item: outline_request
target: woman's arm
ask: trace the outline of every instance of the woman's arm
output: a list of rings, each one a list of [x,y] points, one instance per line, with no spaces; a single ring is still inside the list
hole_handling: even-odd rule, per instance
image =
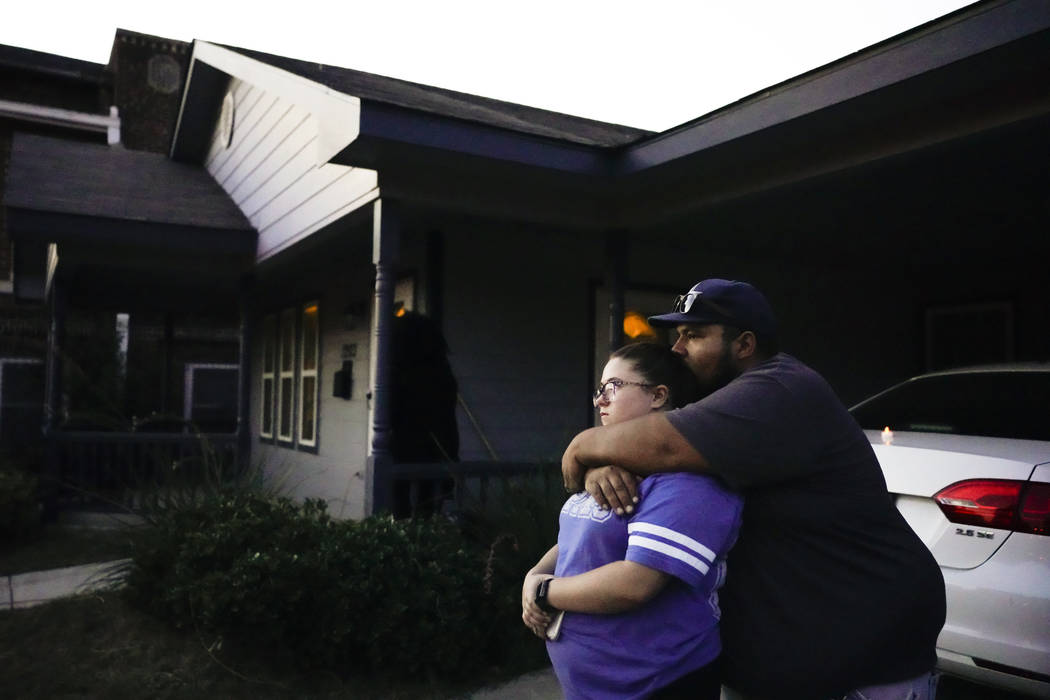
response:
[[[550,616],[535,603],[537,589],[542,580],[553,577],[559,551],[557,543],[527,572],[523,583],[522,594],[523,623],[538,636],[542,638],[546,628],[550,621]]]
[[[538,574],[553,574],[555,570],[559,551],[559,546],[556,544],[551,547],[527,573],[527,575]]]
[[[572,612],[599,614],[612,614],[628,611],[645,603],[657,595],[669,582],[671,575],[638,563],[624,560],[610,563],[578,575],[554,578],[549,585],[547,599],[553,607]]]

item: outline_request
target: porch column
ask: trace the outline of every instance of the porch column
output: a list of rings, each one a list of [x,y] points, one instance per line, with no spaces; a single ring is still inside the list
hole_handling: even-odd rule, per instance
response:
[[[609,349],[610,353],[620,348],[624,343],[623,321],[625,312],[624,289],[626,282],[627,267],[628,239],[623,231],[614,231],[607,234],[606,239],[606,265],[605,278],[608,289],[609,307]]]
[[[169,386],[171,381],[173,368],[173,354],[174,334],[172,312],[164,311],[162,317],[163,322],[162,359],[160,396],[161,402],[160,413],[164,422],[170,419],[170,395]]]
[[[373,205],[373,262],[376,270],[373,308],[372,389],[372,424],[371,453],[368,460],[368,490],[371,502],[366,504],[368,512],[374,513],[391,506],[392,488],[390,469],[392,464],[391,405],[392,335],[393,309],[400,241],[400,219],[397,205],[389,200],[377,199]]]
[[[239,473],[245,473],[249,466],[252,442],[251,438],[252,432],[250,422],[251,366],[251,348],[255,338],[255,317],[253,300],[254,282],[252,276],[247,276],[240,281],[238,299],[239,313],[238,383],[237,393],[237,443],[236,466]]]
[[[44,436],[45,454],[42,477],[45,484],[43,490],[44,517],[50,521],[57,513],[58,484],[61,475],[59,446],[52,436],[60,426],[62,414],[63,378],[68,292],[64,282],[54,279],[48,301],[48,331],[45,366],[45,389],[42,432]]]

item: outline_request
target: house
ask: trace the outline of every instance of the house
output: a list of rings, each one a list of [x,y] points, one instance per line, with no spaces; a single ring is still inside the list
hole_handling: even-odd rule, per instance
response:
[[[203,220],[161,221],[157,209],[187,213],[162,190],[142,202],[149,226],[168,225],[163,236],[135,230],[135,243],[147,242],[139,275],[115,265],[100,237],[94,261],[114,300],[126,300],[149,281],[170,305],[212,299],[239,310],[239,449],[303,497],[324,497],[338,516],[359,517],[391,503],[398,482],[422,473],[392,460],[391,413],[395,308],[424,314],[441,328],[458,388],[459,470],[556,461],[570,436],[592,423],[591,390],[608,348],[636,331],[621,322],[665,310],[673,296],[709,275],[748,279],[766,291],[782,320],[782,346],[824,373],[846,403],[924,369],[987,361],[1048,359],[1050,316],[1041,268],[1050,250],[1047,153],[1050,148],[1050,7],[1035,0],[985,0],[657,135],[388,78],[200,41],[192,43],[165,163],[141,168],[178,169],[169,191],[204,198]],[[40,161],[87,160],[108,174],[96,186],[106,192],[113,154],[81,157],[80,144],[15,134],[5,190],[8,232],[18,246],[49,243],[48,233],[27,223],[38,211],[58,208],[28,188],[45,178]],[[58,264],[49,289],[45,253],[23,271],[50,302],[50,320],[61,314],[63,248],[72,245],[73,230],[57,247]],[[70,193],[85,183],[72,169],[53,168],[57,190]],[[99,216],[83,196],[73,203],[82,217]],[[164,276],[169,263],[182,273]]]
[[[236,276],[229,271],[251,266],[256,232],[206,172],[167,158],[189,55],[189,45],[118,31],[109,67],[8,47],[0,47],[0,145],[6,206],[0,230],[8,292],[0,295],[0,319],[10,330],[0,342],[0,427],[5,447],[32,451],[43,424],[51,464],[65,483],[87,479],[96,488],[102,471],[171,461],[160,456],[195,442],[194,435],[176,433],[188,419],[204,429],[228,432],[235,428],[239,314]],[[151,446],[143,444],[146,433],[161,433]],[[218,438],[222,450],[234,439]]]

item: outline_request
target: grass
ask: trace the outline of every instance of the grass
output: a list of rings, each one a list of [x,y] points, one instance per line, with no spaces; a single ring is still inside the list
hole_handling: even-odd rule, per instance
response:
[[[221,640],[180,633],[127,605],[117,592],[68,598],[37,607],[0,614],[0,684],[6,697],[100,697],[114,700],[147,697],[165,699],[220,697],[232,700],[266,700],[272,698],[374,698],[378,700],[460,698],[483,683],[496,683],[508,679],[495,670],[490,677],[463,684],[434,684],[419,679],[341,678],[331,674],[295,668],[277,649],[265,654],[239,649]]]
[[[267,700],[273,698],[374,698],[378,700],[433,700],[468,696],[471,689],[501,683],[528,669],[491,669],[485,676],[462,683],[435,683],[405,678],[344,677],[298,668],[278,649],[263,651],[241,648],[227,640],[182,633],[128,605],[116,591],[58,600],[43,606],[0,613],[0,685],[6,697],[79,697],[183,699],[215,696],[235,700]],[[127,554],[127,531],[120,529],[78,529],[50,526],[26,546],[0,554],[0,573],[16,573],[119,558]],[[1004,700],[1025,700],[1020,695],[983,687],[956,678],[942,677],[938,700],[983,700],[991,696]]]
[[[217,639],[181,633],[127,605],[118,593],[109,592],[59,600],[42,606],[0,614],[0,685],[6,697],[84,697],[117,700],[146,697],[173,700],[219,697],[230,700],[265,700],[285,698],[319,699],[430,700],[468,697],[472,689],[505,681],[514,675],[496,670],[467,684],[433,683],[418,679],[398,678],[343,677],[297,668],[277,649],[264,653],[242,649]],[[1024,700],[1022,696],[971,684],[959,679],[942,677],[938,700]]]

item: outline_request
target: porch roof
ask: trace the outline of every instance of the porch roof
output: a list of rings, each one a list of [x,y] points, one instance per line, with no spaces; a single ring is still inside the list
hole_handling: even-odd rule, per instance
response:
[[[247,219],[203,167],[173,162],[163,155],[91,143],[17,133],[13,137],[3,202],[9,236],[18,243],[15,258],[15,295],[25,299],[43,299],[47,275],[56,273],[54,255],[48,253],[48,246],[56,243],[61,264],[56,274],[78,277],[79,284],[91,284],[131,273],[146,281],[170,273],[193,271],[199,280],[236,278],[253,260],[257,235]]]
[[[89,81],[100,83],[106,81],[105,66],[101,64],[47,53],[24,48],[0,44],[0,67],[32,72],[80,81]]]
[[[165,224],[211,230],[215,232],[249,232],[253,230],[247,219],[205,169],[172,161],[163,155],[110,146],[16,133],[13,140],[3,204],[10,209],[56,215],[104,218],[117,225]],[[75,227],[70,231],[46,231],[47,236],[76,235]]]

